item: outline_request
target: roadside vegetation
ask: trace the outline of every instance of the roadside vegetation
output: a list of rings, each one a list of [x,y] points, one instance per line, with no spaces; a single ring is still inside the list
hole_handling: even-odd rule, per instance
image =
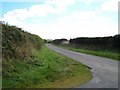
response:
[[[103,57],[109,58],[115,60],[120,60],[120,54],[118,52],[114,52],[105,50],[98,50],[84,49],[75,47],[67,45],[57,45],[57,46],[67,49],[78,52],[89,54],[98,56]]]
[[[103,57],[110,58],[116,60],[120,60],[120,56],[119,52],[120,54],[119,48],[120,50],[120,42],[119,44],[120,40],[120,35],[114,35],[116,36],[104,37],[97,37],[93,38],[85,37],[70,39],[69,41],[70,42],[66,44],[62,43],[67,41],[68,40],[64,41],[66,40],[63,41],[63,39],[59,39],[53,40],[53,42],[52,43],[56,45],[64,47],[64,48],[79,52],[90,54],[91,54]]]
[[[59,54],[47,48],[44,43],[44,39],[43,41],[39,36],[31,34],[22,30],[22,29],[15,26],[11,26],[7,24],[1,22],[2,26],[2,71],[2,87],[5,88],[56,88],[75,87],[75,86],[83,84],[89,81],[92,77],[91,70],[84,65],[78,62]]]
[[[89,81],[92,77],[90,70],[91,69],[89,69],[84,65],[80,64],[80,63],[73,60],[57,53],[49,49],[45,46],[44,46],[42,50],[38,56],[39,59],[42,60],[43,65],[40,70],[39,68],[39,72],[40,76],[42,73],[42,79],[41,79],[43,83],[33,86],[35,87],[56,88],[65,88],[74,87],[78,85],[80,85],[84,83]]]

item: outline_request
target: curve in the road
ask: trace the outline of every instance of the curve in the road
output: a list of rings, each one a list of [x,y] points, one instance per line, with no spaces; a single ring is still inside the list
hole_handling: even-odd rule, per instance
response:
[[[91,81],[83,85],[82,85],[79,87],[77,88],[118,88],[118,61],[113,60],[101,57],[90,55],[81,53],[68,50],[56,47],[56,46],[49,44],[47,44],[47,47],[55,51],[68,57],[78,61],[86,65],[91,68],[92,68],[93,78]]]

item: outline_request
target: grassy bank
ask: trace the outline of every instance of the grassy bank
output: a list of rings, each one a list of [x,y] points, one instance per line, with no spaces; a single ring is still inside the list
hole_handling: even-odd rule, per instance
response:
[[[101,50],[96,50],[84,49],[75,47],[68,45],[57,45],[63,48],[68,49],[73,51],[80,52],[88,54],[90,54],[94,55],[108,58],[116,60],[120,60],[120,54],[117,52],[107,51],[103,50],[99,51]]]
[[[92,77],[90,70],[85,66],[75,61],[61,55],[47,48],[44,44],[44,40],[37,35],[36,35],[26,32],[20,28],[19,28],[15,26],[11,26],[3,22],[2,25],[2,87],[5,88],[42,88],[42,87],[46,88],[55,87],[55,88],[60,87],[74,87],[74,86],[82,84],[90,80]]]
[[[47,47],[43,46],[42,50],[41,51],[33,50],[34,55],[33,55],[32,59],[27,61],[13,60],[12,59],[6,60],[3,61],[4,65],[2,70],[7,72],[4,72],[3,81],[3,86],[4,88],[9,87],[9,88],[22,87],[32,87],[36,88],[37,87],[41,88],[42,87],[47,88],[51,88],[56,87],[54,88],[67,87],[73,87],[84,83],[90,80],[92,77],[90,70],[85,66],[81,64],[78,62],[71,60],[71,59],[61,55],[48,49]]]

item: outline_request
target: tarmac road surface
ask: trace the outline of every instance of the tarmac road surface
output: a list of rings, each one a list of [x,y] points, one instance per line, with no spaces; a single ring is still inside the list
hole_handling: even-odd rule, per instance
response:
[[[105,58],[92,55],[85,54],[78,52],[76,52],[64,49],[54,46],[50,44],[46,44],[47,47],[59,53],[75,60],[80,62],[81,63],[87,65],[90,69],[91,67],[91,71],[93,75],[92,81],[91,79],[88,83],[87,83],[83,85],[77,87],[80,88],[118,88],[118,61]]]

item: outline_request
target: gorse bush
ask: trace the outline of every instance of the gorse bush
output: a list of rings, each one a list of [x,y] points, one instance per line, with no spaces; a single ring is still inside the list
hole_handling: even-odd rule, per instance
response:
[[[29,58],[32,54],[32,51],[30,50],[35,49],[39,49],[37,50],[41,49],[43,42],[41,38],[39,36],[31,34],[22,30],[22,29],[15,26],[11,26],[7,24],[2,23],[2,57],[5,58],[14,58],[25,59]]]
[[[18,85],[24,83],[25,87],[26,86],[28,85],[25,85],[26,81],[28,81],[28,78],[25,79],[26,75],[25,77],[23,74],[27,75],[25,73],[31,70],[32,71],[35,66],[37,67],[42,65],[40,64],[42,64],[40,60],[37,60],[37,55],[36,57],[34,51],[41,51],[41,49],[43,45],[43,41],[39,36],[32,34],[29,33],[22,30],[22,29],[15,26],[11,26],[2,22],[1,24],[2,26],[2,85],[4,88],[7,87],[21,87]],[[30,82],[34,77],[29,80]]]

